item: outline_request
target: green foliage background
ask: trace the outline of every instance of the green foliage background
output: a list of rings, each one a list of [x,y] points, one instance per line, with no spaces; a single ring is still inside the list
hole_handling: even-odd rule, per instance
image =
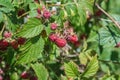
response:
[[[36,3],[32,0],[0,0],[0,30],[2,30],[3,26],[4,25],[5,25],[5,29],[10,31],[13,33],[13,37],[15,38],[19,37],[23,37],[27,39],[26,43],[17,50],[15,50],[10,47],[7,51],[3,52],[0,52],[0,57],[3,57],[4,59],[3,63],[0,64],[0,67],[4,66],[4,63],[9,64],[10,68],[5,72],[4,77],[9,76],[11,80],[22,80],[20,77],[20,73],[24,71],[25,70],[32,70],[33,74],[37,76],[39,80],[120,80],[120,52],[119,48],[114,47],[120,42],[120,29],[116,26],[114,24],[107,16],[103,14],[101,16],[97,16],[96,17],[95,12],[99,10],[97,8],[94,4],[95,1],[108,13],[119,23],[120,23],[120,0],[51,0],[47,4],[46,0],[43,0],[43,4],[38,4]],[[69,21],[73,27],[75,31],[79,37],[81,44],[77,49],[74,45],[69,45],[73,48],[70,51],[62,52],[61,53],[62,49],[57,47],[56,45],[49,41],[48,36],[52,31],[51,31],[50,27],[50,23],[56,21],[60,26],[58,27],[63,28],[64,21]],[[44,24],[42,19],[38,19],[36,18],[37,12],[37,8],[41,7],[44,3],[47,7],[47,8],[51,10],[51,6],[48,5],[50,4],[54,4],[59,1],[61,2],[61,6],[57,6],[58,11],[57,15],[52,16],[50,20],[45,24]],[[24,9],[26,13],[31,18],[29,18],[25,21],[24,22],[25,18],[24,16],[17,16],[17,13],[19,9]],[[86,15],[86,11],[89,11],[91,15],[92,15],[90,20],[88,20]],[[85,39],[81,39],[80,36],[83,35],[84,34],[88,37]],[[78,55],[74,57],[68,57],[71,55]],[[3,34],[0,34],[1,39],[3,38]]]

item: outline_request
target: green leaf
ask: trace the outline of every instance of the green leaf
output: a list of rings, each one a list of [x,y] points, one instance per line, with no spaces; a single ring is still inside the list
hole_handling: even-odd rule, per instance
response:
[[[15,55],[16,53],[13,48],[12,49],[11,47],[7,49],[7,50],[6,63],[10,65],[12,65],[16,60]]]
[[[48,80],[48,72],[46,68],[45,68],[43,64],[35,63],[37,64],[32,64],[32,67],[36,74],[38,78],[38,80]]]
[[[17,23],[18,19],[17,21],[16,15],[15,17],[14,14],[10,16],[5,15],[4,18],[6,21],[6,28],[11,31],[13,32],[17,32],[16,31],[18,28],[19,27]]]
[[[81,52],[83,53],[80,53],[79,57],[80,63],[86,65],[88,60],[87,55],[86,57],[85,53]]]
[[[99,30],[98,39],[100,41],[100,45],[103,45],[103,47],[114,47],[120,40],[120,33],[118,32],[117,32],[116,28],[112,26],[107,26],[109,27],[104,27]]]
[[[89,10],[87,11],[93,12],[93,3],[94,5],[93,0],[91,1],[86,0],[82,0],[80,1],[79,2],[79,7],[80,7],[84,10]]]
[[[43,50],[44,46],[44,41],[42,37],[39,38],[39,36],[32,38],[30,41],[25,44],[26,45],[22,47],[24,48],[21,50],[23,50],[21,54],[19,56],[17,62],[17,64],[24,64],[29,63],[33,61],[36,61],[39,57]]]
[[[19,80],[19,77],[17,73],[15,72],[11,74],[10,79],[11,80]]]
[[[10,12],[10,11],[14,10],[14,6],[12,4],[9,0],[0,0],[0,6],[3,6],[1,7],[0,7],[0,11],[2,11],[6,13]]]
[[[84,74],[83,72],[81,76],[84,77],[88,78],[95,75],[98,70],[99,66],[97,58],[97,56],[94,56],[89,63],[86,68],[84,72]]]
[[[34,10],[37,9],[37,5],[34,3],[30,3],[29,6],[30,10]]]
[[[68,62],[70,63],[65,63],[64,67],[65,65],[65,72],[67,76],[67,77],[74,78],[78,77],[79,73],[77,65],[72,61]]]
[[[39,20],[35,18],[31,18],[23,27],[19,33],[16,35],[21,36],[27,38],[31,38],[36,36],[40,34],[42,31],[44,27],[45,26],[41,24],[40,20]]]
[[[29,16],[32,17],[36,17],[37,15],[38,14],[36,10],[32,10],[29,12]]]

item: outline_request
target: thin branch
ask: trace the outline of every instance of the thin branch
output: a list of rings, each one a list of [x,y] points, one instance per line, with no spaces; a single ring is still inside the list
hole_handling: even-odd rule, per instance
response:
[[[30,11],[26,12],[17,18],[19,19],[24,16],[28,14],[29,14]]]
[[[106,15],[116,26],[120,29],[120,26],[118,22],[111,16],[103,9],[96,3],[95,2],[96,7]]]

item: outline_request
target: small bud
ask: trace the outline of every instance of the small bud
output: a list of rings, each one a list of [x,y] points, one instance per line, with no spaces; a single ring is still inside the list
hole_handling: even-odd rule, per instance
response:
[[[57,28],[57,24],[55,23],[51,23],[50,28],[52,29],[50,30],[55,30]]]
[[[51,17],[51,13],[49,11],[45,10],[44,9],[43,14],[44,18],[49,19]]]
[[[12,33],[7,31],[5,31],[3,35],[4,35],[5,38],[9,38],[12,37]]]

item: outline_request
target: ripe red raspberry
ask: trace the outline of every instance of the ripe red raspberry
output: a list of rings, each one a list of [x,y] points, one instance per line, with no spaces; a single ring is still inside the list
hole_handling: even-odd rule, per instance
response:
[[[4,51],[5,50],[6,50],[9,45],[9,43],[8,42],[4,40],[0,40],[0,50]]]
[[[15,49],[18,49],[18,42],[14,40],[14,41],[11,42],[11,46]]]
[[[49,35],[49,39],[53,42],[59,37],[57,35],[52,33],[52,34]]]
[[[18,44],[23,45],[25,43],[26,39],[21,37],[20,36],[17,40]]]
[[[50,30],[55,30],[57,28],[57,24],[55,23],[51,23],[50,28],[52,29]]]
[[[70,41],[71,43],[75,43],[79,40],[78,39],[77,35],[70,35],[69,37],[68,35],[68,39],[67,37],[68,41]]]
[[[5,38],[9,38],[12,37],[12,33],[7,31],[5,31],[3,35]]]
[[[21,78],[26,79],[27,79],[31,76],[30,75],[27,71],[25,71],[21,73]]]
[[[96,10],[95,16],[99,16],[98,17],[102,15],[102,11],[98,10],[97,12]]]
[[[31,79],[29,80],[37,80],[39,79],[35,76],[33,76],[29,78]]]
[[[18,16],[20,16],[24,14],[25,12],[25,10],[24,9],[20,9],[19,11],[18,9]]]
[[[51,13],[49,11],[45,10],[43,12],[43,16],[47,19],[49,19],[51,17]]]
[[[61,48],[65,46],[67,43],[66,39],[61,38],[57,38],[55,42],[57,46]]]
[[[41,9],[39,7],[37,10],[38,15],[39,14],[41,14]]]

